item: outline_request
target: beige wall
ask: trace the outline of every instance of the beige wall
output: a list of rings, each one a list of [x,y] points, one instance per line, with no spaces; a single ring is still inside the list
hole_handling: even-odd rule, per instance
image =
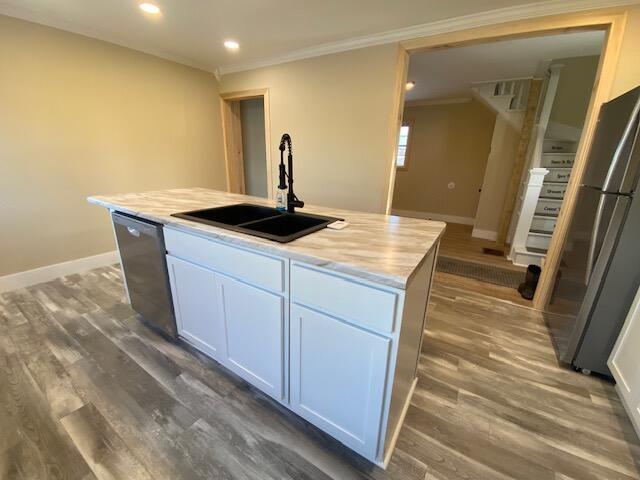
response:
[[[523,113],[497,115],[491,145],[491,149],[482,185],[482,194],[479,200],[474,225],[473,236],[495,240],[498,231],[502,212],[509,183],[513,171],[513,167],[521,134],[523,118]]]
[[[216,84],[208,74],[114,45],[0,16],[0,219],[4,228],[0,240],[0,275],[106,251],[114,248],[105,213],[84,203],[84,197],[88,194],[194,185],[225,189],[218,107]],[[397,46],[385,45],[224,76],[221,88],[227,91],[264,87],[271,88],[272,155],[283,130],[292,133],[296,148],[297,176],[300,197],[310,202],[374,211],[383,210],[388,182],[388,159],[393,146],[388,137],[395,125],[391,118]],[[628,8],[629,16],[610,98],[614,97],[640,84],[640,63],[636,57],[640,38],[640,5]]]
[[[619,59],[615,75],[610,98],[614,98],[640,85],[640,60],[638,56],[640,41],[640,6],[635,6],[627,9],[628,14],[625,32],[620,51]]]
[[[480,102],[472,100],[468,102],[404,108],[404,119],[412,121],[411,144],[409,164],[407,170],[397,170],[394,190],[393,209],[457,216],[474,219],[478,205],[479,193],[487,161],[495,120],[495,114]],[[456,183],[455,189],[447,189],[450,182]]]
[[[383,212],[386,205],[389,166],[392,148],[389,142],[394,95],[395,67],[399,52],[397,45],[386,45],[308,59],[224,76],[219,87],[222,93],[260,88],[270,88],[272,178],[277,179],[278,147],[281,135],[286,132],[292,136],[293,144],[296,193],[305,202],[357,210]]]
[[[550,122],[552,122],[582,130],[593,88],[595,78],[599,61],[599,55],[558,59],[553,60],[552,65],[558,64],[563,65],[558,83],[556,94],[550,116]]]
[[[393,97],[393,79],[397,58],[396,46],[386,45],[278,65],[224,76],[221,82],[221,91],[226,92],[267,87],[271,89],[272,155],[274,166],[277,162],[277,145],[281,134],[286,131],[292,134],[296,149],[298,188],[301,197],[310,202],[373,211],[383,211],[388,183],[387,157],[392,148],[387,136],[395,124],[391,117]],[[611,98],[640,84],[640,64],[637,60],[637,46],[640,42],[640,6],[628,7],[629,16],[620,59],[611,94]]]
[[[87,195],[186,186],[205,186],[224,189],[226,185],[222,155],[217,83],[211,74],[107,43],[0,15],[0,226],[0,276],[11,273],[113,250],[112,232],[106,212],[98,207],[88,205],[85,200]]]

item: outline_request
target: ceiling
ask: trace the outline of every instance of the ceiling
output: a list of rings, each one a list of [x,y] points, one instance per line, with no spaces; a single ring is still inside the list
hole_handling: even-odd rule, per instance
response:
[[[540,65],[546,65],[549,60],[599,54],[604,37],[604,32],[600,31],[585,32],[545,36],[487,43],[483,44],[415,54],[410,57],[408,80],[417,82],[415,87],[406,93],[406,101],[428,100],[471,96],[469,89],[472,83],[492,80],[540,76]]]
[[[0,0],[0,13],[36,22],[107,41],[211,71],[221,67],[248,63],[334,42],[338,42],[388,31],[498,9],[505,9],[505,14],[522,5],[545,4],[547,10],[528,9],[534,13],[545,14],[549,8],[564,8],[561,0],[393,0],[321,0],[311,1],[289,0],[153,0],[162,10],[162,14],[155,18],[140,11],[136,0]],[[241,48],[236,52],[229,52],[222,46],[223,41],[230,38],[239,41]],[[568,1],[566,9],[588,8],[595,0]],[[612,3],[629,3],[629,1],[617,0]]]

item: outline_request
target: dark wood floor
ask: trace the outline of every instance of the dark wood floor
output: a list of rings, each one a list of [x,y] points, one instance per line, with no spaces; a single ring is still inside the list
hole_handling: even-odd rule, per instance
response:
[[[529,479],[533,480],[640,479],[640,445],[610,383],[559,367],[541,315],[535,311],[449,286],[441,276],[435,286],[420,366],[418,386],[389,468],[384,472],[356,455],[199,354],[167,342],[142,325],[127,305],[118,269],[105,268],[0,295],[0,478],[233,479],[351,479]]]

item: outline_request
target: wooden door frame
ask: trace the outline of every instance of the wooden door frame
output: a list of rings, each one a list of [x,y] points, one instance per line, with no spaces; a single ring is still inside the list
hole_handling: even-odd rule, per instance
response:
[[[392,122],[394,126],[391,130],[393,152],[390,156],[386,212],[390,214],[395,178],[395,144],[401,125],[409,54],[414,53],[491,42],[500,40],[531,37],[591,30],[603,30],[605,34],[599,64],[581,137],[577,150],[571,176],[564,199],[563,207],[558,217],[555,229],[551,239],[533,303],[533,308],[544,310],[549,302],[555,277],[574,210],[581,179],[583,175],[596,124],[599,109],[602,103],[608,100],[612,87],[627,16],[627,8],[617,7],[574,13],[549,16],[451,32],[408,40],[400,43],[400,50],[396,67],[395,100],[392,116]]]
[[[263,98],[264,111],[265,148],[267,193],[269,199],[273,199],[273,184],[272,179],[270,133],[270,115],[269,88],[231,92],[220,94],[220,103],[221,113],[227,188],[228,192],[245,194],[244,169],[244,161],[242,149],[242,138],[239,111],[240,101],[259,98]]]

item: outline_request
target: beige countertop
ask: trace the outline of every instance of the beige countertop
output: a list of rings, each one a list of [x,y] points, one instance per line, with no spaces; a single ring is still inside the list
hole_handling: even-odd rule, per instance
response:
[[[260,198],[200,188],[183,188],[157,191],[89,197],[88,202],[110,209],[134,215],[178,229],[260,251],[301,261],[397,288],[405,289],[409,279],[426,254],[435,247],[445,228],[445,224],[441,222],[312,206],[306,206],[299,211],[342,218],[350,224],[342,230],[323,229],[285,244],[208,225],[172,217],[171,214],[239,203],[250,203],[273,206],[273,202]]]

